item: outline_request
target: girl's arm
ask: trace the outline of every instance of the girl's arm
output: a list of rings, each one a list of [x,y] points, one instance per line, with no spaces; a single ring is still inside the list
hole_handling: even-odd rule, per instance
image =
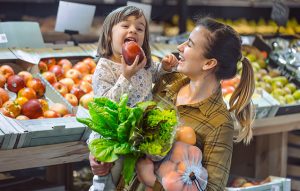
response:
[[[152,74],[153,83],[157,81],[163,74],[169,73],[173,71],[172,69],[177,66],[178,62],[177,58],[172,54],[168,55],[167,55],[163,58],[162,58],[161,62],[153,62],[151,65],[150,70]]]

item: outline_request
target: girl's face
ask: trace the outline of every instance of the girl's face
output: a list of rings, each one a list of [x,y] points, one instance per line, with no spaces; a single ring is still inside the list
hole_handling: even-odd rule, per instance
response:
[[[138,43],[141,47],[143,45],[145,33],[146,25],[146,21],[144,17],[141,17],[137,18],[134,16],[129,16],[124,20],[113,26],[112,31],[112,45],[113,56],[119,58],[120,58],[121,53],[122,49],[122,45],[127,41],[134,41]]]
[[[177,70],[178,71],[190,77],[202,75],[204,68],[204,65],[210,60],[203,56],[205,51],[205,47],[208,42],[207,43],[207,38],[209,34],[209,31],[205,28],[201,26],[198,26],[194,28],[194,29],[190,34],[189,39],[185,42],[178,46],[177,48],[179,51],[179,56],[180,58]]]

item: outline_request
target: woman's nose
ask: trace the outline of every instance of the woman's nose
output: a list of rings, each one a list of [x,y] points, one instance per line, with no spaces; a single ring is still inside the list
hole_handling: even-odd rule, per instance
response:
[[[181,52],[183,51],[184,43],[183,43],[179,45],[178,44],[177,49],[180,53]]]

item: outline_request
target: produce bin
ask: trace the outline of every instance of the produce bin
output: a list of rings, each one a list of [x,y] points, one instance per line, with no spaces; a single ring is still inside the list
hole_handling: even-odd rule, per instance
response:
[[[225,188],[225,191],[290,191],[291,189],[291,180],[286,178],[277,177],[273,176],[270,176],[271,180],[271,182],[259,185],[247,187],[241,188],[243,187],[238,188],[228,187]]]

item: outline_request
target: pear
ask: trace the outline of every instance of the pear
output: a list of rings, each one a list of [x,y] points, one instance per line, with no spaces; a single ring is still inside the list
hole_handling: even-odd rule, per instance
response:
[[[293,83],[289,83],[284,86],[288,88],[291,90],[291,93],[294,93],[297,88],[295,84]]]
[[[289,94],[284,96],[285,100],[285,101],[287,104],[291,104],[295,103],[295,97],[294,99],[293,95]]]
[[[300,100],[300,89],[296,90],[293,94],[293,98],[294,96],[295,100],[298,100],[296,101]]]

